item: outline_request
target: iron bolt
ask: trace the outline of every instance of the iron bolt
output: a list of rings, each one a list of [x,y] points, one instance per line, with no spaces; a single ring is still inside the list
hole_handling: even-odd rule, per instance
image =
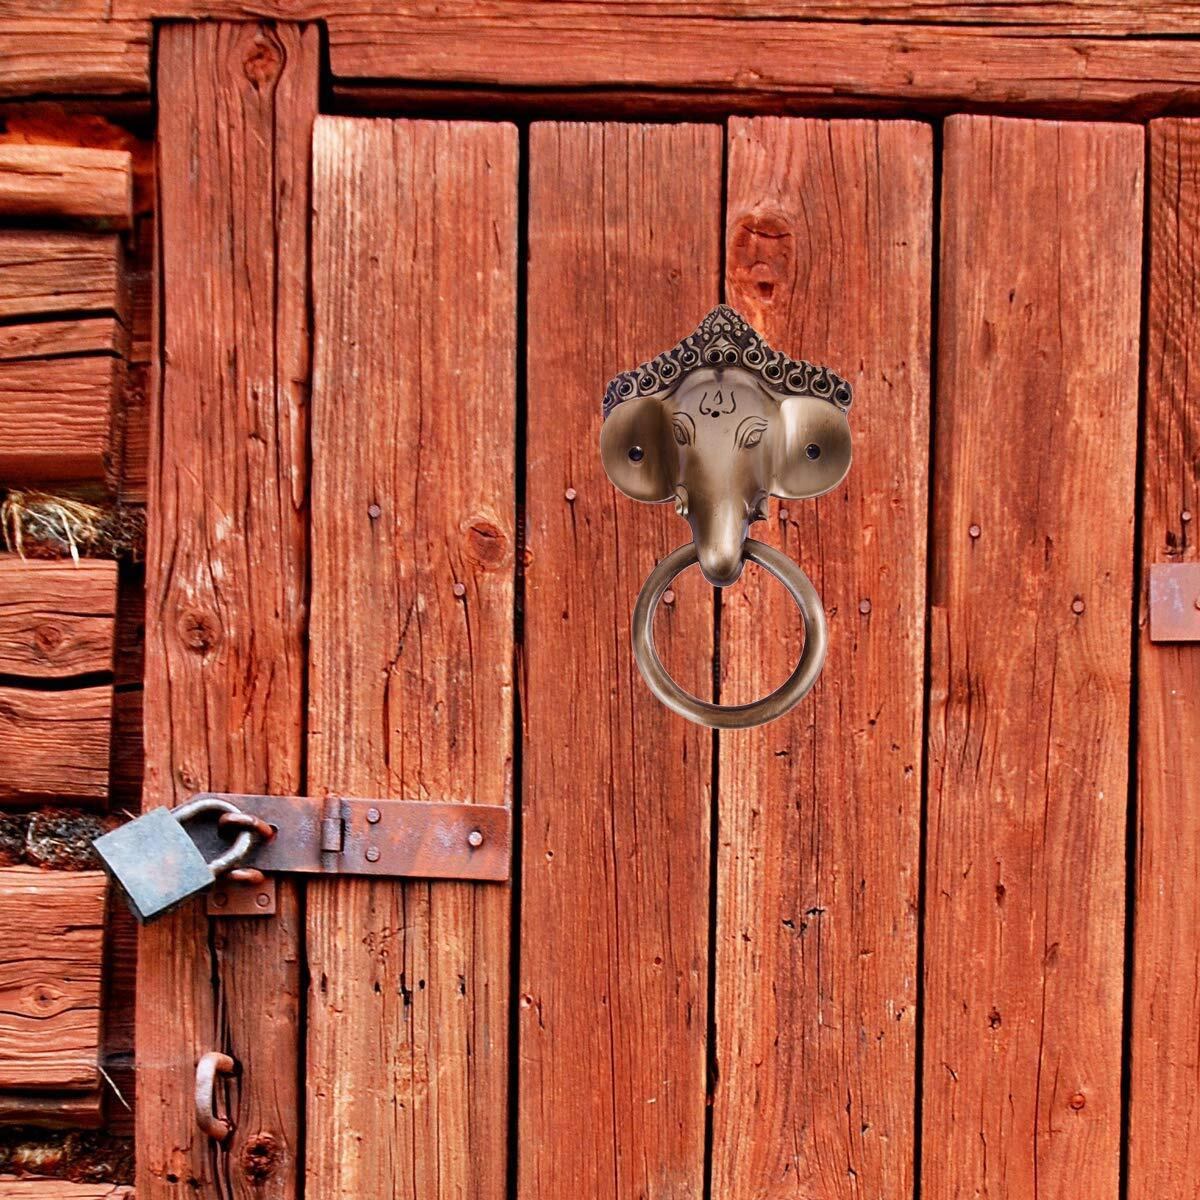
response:
[[[464,584],[458,582],[453,585],[453,593],[456,598],[462,598],[465,594],[466,589]]]
[[[1082,613],[1085,609],[1085,603],[1082,597],[1077,596],[1073,601],[1071,607],[1073,612],[1078,615]]]
[[[381,508],[377,503],[373,503],[367,508],[368,516],[373,520],[378,519],[381,514]]]
[[[376,847],[372,846],[367,849],[365,856],[368,861],[373,863],[378,861],[380,857],[380,850]]]
[[[1086,1099],[1083,1093],[1077,1092],[1069,1099],[1069,1107],[1075,1111],[1079,1111],[1085,1107]]]
[[[1192,518],[1192,514],[1190,510],[1184,509],[1181,514],[1181,520],[1185,523],[1190,522]]]
[[[869,615],[872,610],[872,601],[868,598],[863,598],[858,605],[859,611],[862,615]]]
[[[483,843],[484,837],[481,831],[477,830],[472,830],[468,835],[467,840],[469,845],[473,848],[479,848]]]
[[[662,602],[667,605],[672,605],[675,601],[676,597],[674,592],[672,589],[668,589],[663,593]]]
[[[366,816],[367,823],[376,824],[381,820],[381,811],[374,807],[368,809]]]
[[[568,487],[565,492],[565,497],[568,502],[574,502],[577,495],[576,489],[572,487]]]
[[[981,529],[978,524],[973,523],[969,526],[968,533],[972,539],[978,539],[981,535]]]
[[[228,895],[223,892],[218,892],[213,895],[213,905],[218,908],[225,908],[228,904]]]
[[[256,904],[259,908],[267,908],[270,903],[270,896],[266,893],[258,893],[255,900]]]

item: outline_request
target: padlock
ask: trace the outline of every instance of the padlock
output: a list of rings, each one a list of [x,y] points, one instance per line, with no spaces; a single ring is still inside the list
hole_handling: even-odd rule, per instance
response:
[[[218,877],[241,864],[258,839],[252,829],[242,828],[228,850],[210,861],[206,859],[183,825],[204,813],[242,813],[232,802],[205,795],[173,809],[155,808],[92,842],[106,872],[118,885],[139,922],[144,923],[165,914],[213,885]]]

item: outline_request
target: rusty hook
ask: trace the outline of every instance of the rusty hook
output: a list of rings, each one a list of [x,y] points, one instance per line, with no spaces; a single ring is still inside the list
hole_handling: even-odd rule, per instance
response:
[[[257,815],[247,812],[227,812],[222,814],[218,820],[218,825],[222,830],[230,828],[241,830],[248,830],[259,838],[261,842],[266,843],[273,839],[276,833],[276,828]]]
[[[217,1074],[232,1075],[236,1070],[236,1062],[228,1055],[214,1050],[204,1054],[197,1064],[195,1082],[195,1109],[197,1124],[200,1130],[215,1141],[223,1142],[233,1130],[230,1122],[215,1116],[215,1086]]]

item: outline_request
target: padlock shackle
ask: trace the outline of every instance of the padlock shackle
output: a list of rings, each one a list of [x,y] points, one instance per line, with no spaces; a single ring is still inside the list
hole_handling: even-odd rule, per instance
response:
[[[243,810],[230,801],[210,794],[201,794],[171,810],[172,814],[181,825],[194,818],[208,812],[242,814]],[[240,864],[251,851],[256,835],[251,829],[243,829],[227,851],[210,861],[208,865],[214,876],[218,877]]]

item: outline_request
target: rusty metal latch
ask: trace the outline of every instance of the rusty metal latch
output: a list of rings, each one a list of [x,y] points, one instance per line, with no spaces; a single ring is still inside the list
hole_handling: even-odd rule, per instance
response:
[[[195,895],[206,892],[210,914],[267,916],[275,912],[274,874],[298,874],[432,879],[483,882],[508,880],[511,866],[511,811],[504,806],[380,799],[200,793],[175,810],[155,809],[95,841],[96,852],[141,921],[153,919]],[[181,862],[192,868],[185,882],[178,874]]]
[[[1200,562],[1182,563],[1159,563],[1150,565],[1149,596],[1149,614],[1150,638],[1152,642],[1183,642],[1200,641]]]

